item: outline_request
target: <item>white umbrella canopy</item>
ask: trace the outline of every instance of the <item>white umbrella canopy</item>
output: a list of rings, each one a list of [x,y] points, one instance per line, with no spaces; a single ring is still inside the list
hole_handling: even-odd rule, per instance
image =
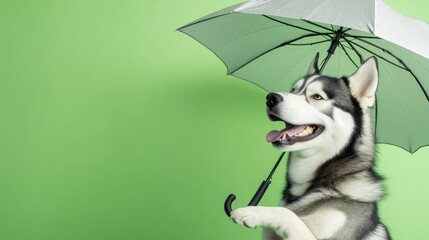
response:
[[[429,38],[429,28],[427,24],[420,20],[414,19],[397,13],[381,0],[356,0],[352,1],[348,0],[255,0],[244,3],[231,11],[252,14],[259,14],[305,20],[322,23],[346,27],[367,32],[396,44],[428,58],[429,58],[429,45],[427,41]]]
[[[378,59],[380,76],[376,107],[374,111],[374,129],[377,143],[386,143],[400,147],[410,152],[416,152],[420,147],[429,145],[429,110],[429,26],[423,22],[401,15],[390,8],[381,0],[255,0],[229,7],[192,22],[178,30],[192,37],[208,48],[223,61],[229,74],[255,84],[269,91],[288,91],[293,83],[305,74],[308,67],[317,52],[326,53],[321,65],[325,75],[339,76],[352,74],[365,59],[375,55]]]

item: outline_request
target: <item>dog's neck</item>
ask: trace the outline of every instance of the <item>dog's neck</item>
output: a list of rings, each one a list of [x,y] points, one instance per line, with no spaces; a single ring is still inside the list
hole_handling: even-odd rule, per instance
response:
[[[291,197],[292,196],[297,197],[301,196],[309,190],[319,187],[329,187],[323,185],[332,183],[323,183],[324,179],[338,179],[348,174],[352,174],[355,172],[346,172],[342,169],[352,169],[357,172],[362,171],[372,171],[372,167],[374,159],[374,138],[371,129],[369,116],[363,116],[363,128],[361,134],[355,139],[354,144],[346,147],[344,151],[340,152],[332,152],[328,149],[322,150],[309,149],[290,153],[287,172],[287,177],[288,185],[286,189],[285,195]],[[345,167],[349,165],[354,167]]]

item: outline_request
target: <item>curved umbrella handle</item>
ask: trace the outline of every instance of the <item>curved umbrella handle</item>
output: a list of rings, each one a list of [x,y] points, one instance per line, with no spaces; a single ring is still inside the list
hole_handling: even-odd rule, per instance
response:
[[[226,213],[229,218],[231,215],[232,210],[233,212],[232,207],[232,203],[236,198],[237,197],[233,194],[230,194],[225,201],[224,206],[225,213]]]
[[[249,206],[256,206],[259,202],[263,196],[271,181],[264,180],[261,184],[251,200],[248,205]],[[232,208],[232,203],[236,198],[236,196],[234,194],[230,194],[225,201],[224,206],[225,213],[226,213],[229,218],[231,216]]]
[[[282,152],[276,163],[270,173],[266,180],[263,181],[249,203],[248,206],[256,206],[259,202],[263,196],[268,187],[271,182],[271,179],[275,171],[280,163],[282,159],[286,152]],[[232,203],[236,198],[235,194],[230,194],[225,201],[224,206],[225,213],[226,213],[229,218],[231,216],[232,208]]]

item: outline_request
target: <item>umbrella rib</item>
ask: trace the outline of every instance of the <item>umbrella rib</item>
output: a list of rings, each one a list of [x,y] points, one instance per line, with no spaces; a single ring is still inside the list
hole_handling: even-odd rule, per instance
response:
[[[413,76],[416,76],[412,72],[410,68],[403,62],[403,60],[398,57],[388,50],[384,48],[377,46],[377,45],[363,39],[361,39],[357,38],[357,40],[361,41],[367,44],[379,49],[393,57],[401,64],[402,64],[404,70],[410,71]],[[418,80],[417,77],[415,77],[416,79],[417,80]],[[376,38],[379,39],[381,38]]]
[[[340,47],[342,48],[346,55],[349,59],[355,66],[357,69],[358,67],[358,66],[353,60],[343,45],[344,44],[339,43]]]
[[[374,105],[375,110],[375,114],[374,131],[375,141],[377,141],[377,132],[378,116],[378,104],[377,106],[378,102],[377,103],[378,99],[379,98],[375,97],[375,107]]]
[[[404,70],[409,71],[409,69],[405,67],[395,63],[378,54],[373,51],[370,50],[355,42],[350,42],[353,44],[374,55],[387,62],[395,66]]]
[[[366,39],[364,38],[369,39],[381,39],[381,38],[374,36],[363,36],[353,35],[347,34],[348,37],[352,37],[358,39]]]
[[[398,93],[398,89],[396,85],[394,82],[393,78],[391,74],[386,67],[382,64],[379,65],[383,67],[384,67],[386,71],[387,75],[391,81],[393,86],[396,93],[396,94],[393,95],[396,96],[399,106],[400,104],[399,108],[402,109],[403,107],[401,99],[399,96],[400,96]],[[412,142],[410,140],[410,134],[407,128],[405,128],[406,130],[407,141],[408,143]],[[403,112],[404,111],[399,111],[401,114],[403,121],[403,122],[407,123],[406,118]],[[411,151],[411,147],[409,143],[408,149],[406,150]]]
[[[310,24],[326,30],[334,32],[336,30],[330,29],[328,28],[315,23],[307,20],[302,20]]]
[[[360,60],[361,64],[365,61],[364,60],[362,56],[359,52],[351,43],[348,39],[344,38],[343,38],[352,49],[358,56]]]
[[[321,34],[318,32],[313,30],[298,26],[288,23],[278,20],[269,16],[263,14],[262,16],[271,20],[285,25],[288,26],[292,27],[306,31],[311,32],[315,34]],[[328,30],[332,32],[332,30],[328,29]]]
[[[328,40],[324,40],[310,43],[305,43],[301,44],[295,43],[297,44],[291,43],[287,45],[298,46],[304,46],[317,44],[326,42],[331,41],[329,38]]]
[[[230,72],[228,72],[228,75],[232,75],[233,74],[242,68],[255,60],[260,57],[270,52],[279,48],[287,45],[291,43],[295,42],[304,38],[323,35],[328,35],[331,33],[313,33],[311,34],[303,35],[294,39],[284,42],[270,49],[269,49],[253,58],[249,60],[234,70]]]
[[[429,102],[429,96],[428,94],[420,82],[420,81],[411,69],[406,65],[404,61],[388,50],[384,48],[378,46],[368,41],[361,39],[356,39],[358,40],[374,47],[379,49],[388,54],[397,60],[402,66],[392,63],[392,62],[382,58],[381,56],[378,56],[382,59],[396,66],[409,72],[415,79],[417,83],[425,95],[426,98]],[[376,55],[367,49],[363,48],[372,54]],[[353,42],[354,45],[355,43],[358,47],[359,46],[357,43]],[[363,47],[361,46],[360,46],[361,48]]]

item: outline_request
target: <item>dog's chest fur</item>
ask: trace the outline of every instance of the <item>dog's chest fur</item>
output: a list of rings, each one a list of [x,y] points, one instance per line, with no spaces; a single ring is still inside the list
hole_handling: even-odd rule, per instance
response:
[[[302,220],[319,239],[329,239],[333,236],[337,239],[372,239],[376,240],[378,235],[373,234],[379,227],[386,238],[388,233],[378,216],[377,203],[383,196],[382,178],[373,170],[373,154],[369,152],[360,152],[354,143],[348,146],[342,153],[327,160],[295,157],[292,153],[289,157],[287,180],[287,185],[284,191],[282,205],[297,214]],[[356,138],[355,143],[363,142],[362,135]]]

